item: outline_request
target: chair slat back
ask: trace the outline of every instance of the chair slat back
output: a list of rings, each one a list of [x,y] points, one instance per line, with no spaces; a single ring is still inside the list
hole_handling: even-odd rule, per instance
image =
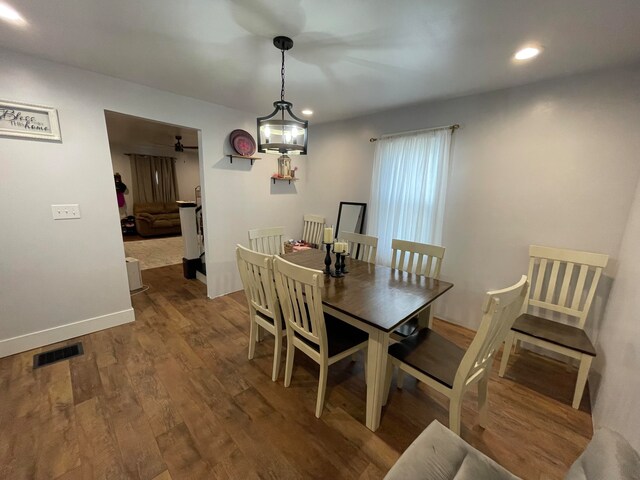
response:
[[[304,222],[302,241],[317,245],[317,248],[322,248],[322,244],[325,222],[325,218],[319,215],[305,214],[303,218]]]
[[[445,251],[444,247],[429,244],[425,244],[396,239],[392,239],[392,268],[404,271],[438,279],[440,275],[442,262]]]
[[[324,285],[324,274],[319,270],[310,269],[293,264],[279,257],[274,257],[274,271],[278,296],[280,300],[283,316],[288,326],[294,333],[319,346],[321,355],[327,355],[327,340],[322,303],[321,291]]]
[[[284,254],[284,227],[270,227],[272,228],[253,229],[248,231],[249,242],[251,250],[261,253],[271,255]]]
[[[584,328],[585,323],[603,270],[608,262],[609,255],[532,245],[529,250],[530,259],[528,276],[532,285],[532,293],[528,295],[523,308],[523,312],[527,311],[529,305],[549,310],[577,318],[577,327]]]
[[[454,388],[460,388],[476,379],[480,375],[491,369],[494,354],[501,346],[520,312],[525,300],[529,286],[527,278],[524,274],[517,283],[504,289],[488,292],[483,307],[483,317],[479,328],[472,342],[460,363],[454,382]]]
[[[236,257],[239,271],[249,306],[264,315],[275,320],[280,317],[280,308],[277,298],[274,280],[273,265],[273,256],[252,251],[238,244],[236,250]]]
[[[348,246],[348,253],[354,258],[370,263],[375,264],[376,260],[377,252],[378,239],[377,237],[343,231],[339,233],[338,238],[347,242]]]

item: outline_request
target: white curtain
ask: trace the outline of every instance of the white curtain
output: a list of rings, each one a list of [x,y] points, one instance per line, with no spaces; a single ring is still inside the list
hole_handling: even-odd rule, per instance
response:
[[[378,237],[377,262],[385,265],[391,265],[391,239],[397,239],[441,245],[451,138],[451,128],[380,139],[376,146],[371,192],[371,209],[368,233]]]

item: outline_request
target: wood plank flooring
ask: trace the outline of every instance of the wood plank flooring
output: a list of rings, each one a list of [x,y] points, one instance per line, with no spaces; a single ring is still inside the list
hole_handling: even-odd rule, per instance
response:
[[[43,348],[0,360],[0,479],[141,479],[145,480],[290,478],[381,479],[403,451],[434,418],[447,425],[447,399],[408,378],[402,391],[393,388],[378,431],[374,433],[365,428],[365,387],[362,361],[343,360],[330,368],[325,410],[320,420],[314,417],[318,367],[303,355],[297,355],[291,388],[270,381],[273,338],[268,336],[256,347],[256,359],[247,361],[248,324],[246,302],[242,292],[207,301],[203,284],[183,279],[179,264],[142,272],[149,290],[133,297],[137,322],[81,337],[85,355],[32,371],[32,356]],[[505,379],[497,377],[498,361],[490,382],[490,426],[484,431],[478,427],[475,391],[466,395],[462,417],[462,438],[523,479],[560,479],[593,435],[587,394],[579,411],[570,407],[577,370],[527,352],[513,357]],[[474,332],[437,320],[434,329],[465,348]]]

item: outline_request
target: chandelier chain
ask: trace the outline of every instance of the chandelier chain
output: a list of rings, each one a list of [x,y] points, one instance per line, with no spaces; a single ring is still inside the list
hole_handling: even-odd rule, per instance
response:
[[[282,56],[281,77],[281,101],[284,101],[285,89],[285,59],[284,57],[285,53],[284,48],[282,51],[281,49]]]

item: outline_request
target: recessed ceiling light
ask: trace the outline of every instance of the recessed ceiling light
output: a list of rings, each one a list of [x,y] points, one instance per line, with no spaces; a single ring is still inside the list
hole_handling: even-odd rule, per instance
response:
[[[516,52],[514,56],[514,60],[526,60],[531,59],[539,55],[542,49],[538,47],[529,46],[522,49]]]
[[[14,8],[9,5],[5,3],[0,3],[0,19],[18,25],[25,25],[27,22]]]
[[[312,115],[313,113],[313,111],[309,109],[303,109],[301,113],[305,115]]]

